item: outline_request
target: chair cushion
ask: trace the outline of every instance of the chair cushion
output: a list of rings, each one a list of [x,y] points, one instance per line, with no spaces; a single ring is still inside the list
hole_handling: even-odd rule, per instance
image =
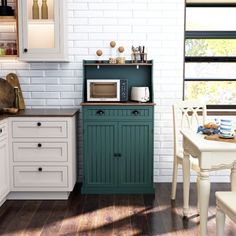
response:
[[[217,201],[219,201],[221,209],[222,207],[223,209],[222,208],[223,212],[225,207],[226,209],[224,210],[227,210],[231,212],[232,214],[236,216],[236,192],[217,192],[215,193]]]

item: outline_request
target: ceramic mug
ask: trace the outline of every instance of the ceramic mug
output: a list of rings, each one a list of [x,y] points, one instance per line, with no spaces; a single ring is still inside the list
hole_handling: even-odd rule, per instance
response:
[[[226,136],[232,136],[233,132],[234,134],[233,129],[233,124],[232,120],[228,119],[221,119],[220,122],[220,134]]]

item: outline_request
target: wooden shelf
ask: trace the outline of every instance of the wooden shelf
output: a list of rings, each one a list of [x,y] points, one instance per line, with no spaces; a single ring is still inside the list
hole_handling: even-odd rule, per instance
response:
[[[0,16],[0,22],[3,23],[16,22],[16,20],[15,16]]]
[[[7,59],[15,59],[19,56],[17,55],[2,55],[4,56],[0,56],[0,60],[1,60],[4,59],[2,60]]]
[[[126,61],[125,64],[111,64],[106,60],[105,60],[101,62],[91,61],[87,61],[83,64],[86,66],[152,66],[153,64],[153,62],[151,61],[147,61],[147,63],[133,63],[129,60]]]
[[[55,24],[54,20],[47,19],[49,20],[45,19],[46,20],[42,19],[30,19],[29,22],[30,25],[46,25],[50,24],[51,25]]]
[[[82,106],[100,106],[98,105],[103,106],[154,106],[157,104],[155,103],[149,102],[145,103],[133,102],[105,102],[83,102],[79,104]]]

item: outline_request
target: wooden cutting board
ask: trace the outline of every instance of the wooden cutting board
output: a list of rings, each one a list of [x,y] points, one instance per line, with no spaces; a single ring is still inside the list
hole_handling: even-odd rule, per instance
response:
[[[19,108],[20,110],[24,110],[25,108],[25,104],[22,91],[20,85],[19,80],[16,74],[12,73],[11,73],[6,76],[6,80],[11,84],[13,88],[16,87],[20,88],[19,89]]]
[[[232,143],[236,143],[236,138],[235,137],[231,139],[221,138],[220,138],[218,134],[214,134],[216,135],[211,135],[203,137],[206,138],[204,139],[210,140],[224,142]]]
[[[15,98],[14,88],[12,87],[10,83],[9,83],[4,79],[0,78],[0,109],[9,108],[13,107]]]

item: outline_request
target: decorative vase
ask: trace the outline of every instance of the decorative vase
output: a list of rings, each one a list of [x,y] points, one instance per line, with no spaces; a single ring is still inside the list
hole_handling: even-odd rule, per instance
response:
[[[44,19],[48,19],[48,11],[47,0],[42,0],[41,14],[41,18]]]
[[[39,19],[39,9],[38,0],[33,0],[32,13],[32,18],[35,19]]]

